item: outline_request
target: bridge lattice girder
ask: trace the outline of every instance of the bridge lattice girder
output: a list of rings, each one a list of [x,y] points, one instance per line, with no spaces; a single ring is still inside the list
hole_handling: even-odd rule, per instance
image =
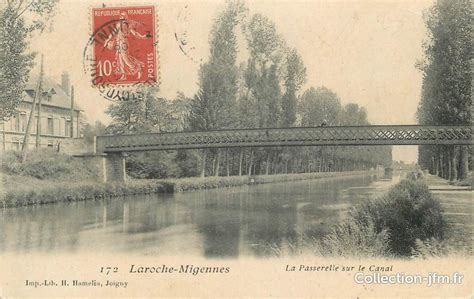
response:
[[[426,144],[449,145],[470,145],[472,141],[472,126],[432,126],[410,125],[400,125],[396,126],[349,126],[327,127],[306,127],[284,128],[220,130],[210,131],[142,134],[131,135],[97,136],[96,151],[102,153],[162,150],[220,148],[247,147],[313,146],[336,146],[383,145],[422,145]]]

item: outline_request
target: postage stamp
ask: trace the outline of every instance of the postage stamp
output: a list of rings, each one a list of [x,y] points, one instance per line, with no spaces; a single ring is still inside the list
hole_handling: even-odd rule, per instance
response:
[[[91,8],[91,35],[84,51],[84,63],[85,71],[90,74],[92,85],[98,89],[102,96],[108,99],[119,100],[125,100],[135,97],[134,88],[142,84],[155,85],[159,82],[159,68],[158,64],[156,10],[155,6],[128,6],[124,7],[111,7]]]
[[[99,8],[92,9],[92,25],[95,36],[99,42],[95,42],[93,48],[94,58],[96,62],[96,73],[106,82],[112,84],[128,84],[133,83],[156,82],[157,76],[157,69],[155,49],[155,8],[151,6],[133,7]]]

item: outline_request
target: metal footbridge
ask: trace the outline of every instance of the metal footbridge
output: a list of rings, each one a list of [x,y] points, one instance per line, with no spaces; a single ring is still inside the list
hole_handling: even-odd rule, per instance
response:
[[[389,125],[373,125],[369,126],[344,126],[310,127],[240,129],[182,132],[138,134],[134,135],[116,135],[96,136],[96,153],[113,153],[143,151],[176,150],[181,149],[229,148],[248,147],[272,147],[295,146],[345,146],[390,145],[468,145],[472,144],[472,126],[459,126]]]

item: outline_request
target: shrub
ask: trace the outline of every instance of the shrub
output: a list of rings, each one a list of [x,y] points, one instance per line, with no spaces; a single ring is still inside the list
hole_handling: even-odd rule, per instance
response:
[[[423,182],[408,180],[404,180],[395,186],[384,196],[366,201],[353,208],[349,213],[348,219],[342,224],[336,227],[312,248],[324,255],[367,257],[418,256],[425,256],[431,254],[438,254],[446,252],[444,239],[447,228],[447,224],[442,216],[440,203],[432,197],[427,186]]]
[[[2,153],[2,154],[0,162],[1,171],[8,174],[17,174],[21,173],[21,159],[20,152],[14,151],[9,151]]]
[[[199,175],[200,164],[200,160],[195,151],[179,150],[173,160],[176,169],[174,173],[176,177],[191,177]]]
[[[134,153],[129,156],[126,161],[126,167],[127,173],[130,177],[140,179],[154,179],[165,178],[173,176],[173,167],[172,158],[174,155],[173,153],[159,152],[146,152],[142,153]]]
[[[349,220],[333,229],[329,234],[324,237],[320,243],[319,248],[320,253],[327,255],[358,257],[374,257],[391,256],[391,253],[389,243],[389,235],[387,230],[383,230],[379,232],[375,229],[375,225],[370,221],[363,223],[358,222],[351,217]]]
[[[417,239],[424,240],[432,238],[443,239],[447,228],[447,224],[441,214],[442,210],[439,202],[433,198],[428,188],[424,183],[407,180],[403,180],[389,191],[388,194],[377,200],[368,201],[352,211],[351,216],[356,222],[366,226],[373,224],[377,233],[388,232],[389,236],[388,242],[392,253],[398,256],[410,256],[415,245]]]

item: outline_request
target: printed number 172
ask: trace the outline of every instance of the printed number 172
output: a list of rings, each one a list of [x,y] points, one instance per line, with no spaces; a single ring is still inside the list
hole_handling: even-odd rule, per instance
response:
[[[109,267],[101,267],[100,269],[100,273],[103,273],[107,275],[111,273],[117,273],[118,271],[118,267],[113,267],[107,266]]]

